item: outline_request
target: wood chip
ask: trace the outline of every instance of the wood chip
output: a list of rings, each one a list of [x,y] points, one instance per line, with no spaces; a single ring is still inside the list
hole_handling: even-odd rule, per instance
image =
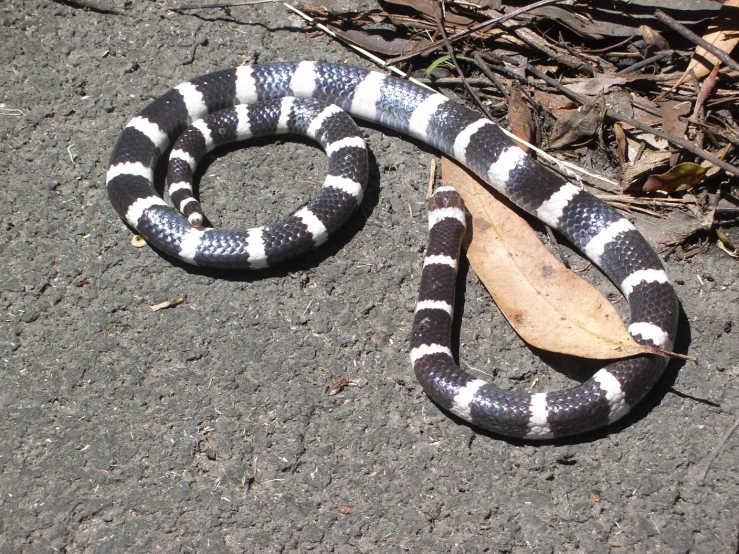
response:
[[[164,302],[154,305],[150,306],[150,310],[153,312],[156,312],[160,310],[165,309],[171,308],[183,303],[184,299],[182,297],[173,298],[169,299]]]

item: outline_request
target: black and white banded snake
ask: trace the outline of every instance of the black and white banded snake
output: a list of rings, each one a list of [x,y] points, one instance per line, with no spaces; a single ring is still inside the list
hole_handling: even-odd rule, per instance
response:
[[[628,299],[631,312],[630,332],[638,342],[670,350],[674,343],[679,302],[657,256],[631,223],[612,208],[538,164],[504,135],[497,125],[474,112],[416,84],[371,71],[318,62],[301,62],[243,66],[198,77],[175,87],[150,104],[126,126],[112,154],[107,180],[108,195],[117,213],[157,249],[192,264],[247,269],[261,268],[285,259],[287,250],[303,251],[318,244],[360,201],[364,183],[354,167],[341,175],[331,169],[318,199],[280,224],[246,231],[197,228],[156,194],[152,181],[157,160],[188,126],[208,114],[238,105],[288,97],[312,98],[339,107],[355,117],[373,122],[421,140],[460,162],[517,205],[558,231],[611,278]],[[620,360],[597,371],[587,382],[559,392],[530,394],[502,390],[461,370],[453,359],[449,345],[459,243],[464,230],[464,207],[455,191],[442,187],[429,201],[430,242],[426,254],[411,342],[411,359],[418,378],[428,395],[440,406],[475,425],[503,435],[537,440],[582,433],[620,419],[654,386],[666,366],[666,358],[649,355]],[[323,139],[330,158],[364,150],[356,139],[327,132],[336,115],[335,108],[317,107],[312,136]],[[237,131],[221,121],[220,125],[195,124],[203,134],[199,153],[173,149],[180,170],[193,169],[197,157],[218,141],[210,134],[214,129],[231,136]],[[197,225],[200,216],[176,173],[170,175],[173,199]],[[290,129],[291,101],[272,103],[279,122],[268,125]],[[323,203],[340,198],[344,202],[340,217]]]

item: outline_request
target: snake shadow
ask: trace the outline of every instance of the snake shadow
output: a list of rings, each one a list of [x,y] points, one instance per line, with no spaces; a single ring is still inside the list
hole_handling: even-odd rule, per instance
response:
[[[189,274],[198,275],[237,282],[250,283],[272,278],[284,277],[298,272],[314,269],[346,247],[364,227],[379,203],[380,185],[380,176],[376,159],[372,151],[368,148],[368,181],[362,202],[356,212],[350,216],[349,220],[322,245],[302,255],[264,269],[254,270],[239,268],[217,268],[191,265],[179,259],[163,253],[149,246],[158,256]],[[247,147],[256,148],[279,141],[305,145],[321,150],[315,143],[302,137],[290,135],[281,135],[277,137],[264,137],[241,141],[220,147],[208,153],[199,163],[193,179],[194,196],[198,199],[201,179],[213,163],[229,154]],[[159,195],[163,197],[167,168],[165,163],[159,163],[155,172],[155,189]],[[291,209],[286,207],[283,219],[301,207],[297,205]],[[212,226],[211,222],[207,219],[207,206],[203,206],[206,213],[204,226]],[[251,186],[247,179],[244,185]],[[169,151],[162,158],[167,159]]]

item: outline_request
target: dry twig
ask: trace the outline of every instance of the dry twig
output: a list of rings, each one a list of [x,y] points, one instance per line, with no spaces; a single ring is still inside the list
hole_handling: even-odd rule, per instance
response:
[[[739,64],[725,52],[694,33],[689,29],[660,10],[655,11],[655,17],[667,25],[675,31],[695,44],[700,46],[715,56],[722,61],[729,67],[739,72]]]
[[[698,482],[703,483],[713,461],[717,458],[723,447],[730,437],[739,427],[739,418],[737,418],[733,425],[726,431],[717,444],[714,449],[704,462],[703,467],[699,475]]]
[[[534,9],[547,5],[565,1],[563,0],[540,0],[498,17],[490,19],[479,24],[473,26],[448,38],[448,42],[455,42],[474,33],[502,23]],[[420,55],[424,55],[432,52],[444,44],[444,40],[441,40],[404,55],[388,60],[387,64],[396,64]]]
[[[467,91],[478,107],[488,119],[493,119],[490,114],[468,82],[463,72],[460,67],[453,48],[445,29],[441,17],[436,10],[434,14],[438,30],[442,38],[445,47],[455,68]]]

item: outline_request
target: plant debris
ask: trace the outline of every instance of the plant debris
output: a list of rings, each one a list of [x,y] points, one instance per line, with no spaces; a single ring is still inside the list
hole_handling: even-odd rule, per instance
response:
[[[387,59],[380,62],[387,69],[407,74],[454,97],[462,96],[532,144],[589,170],[578,178],[599,187],[615,179],[630,196],[618,195],[615,207],[684,226],[673,233],[702,245],[706,236],[718,241],[716,230],[737,225],[739,163],[734,146],[739,144],[739,65],[728,55],[739,40],[739,0],[642,0],[597,4],[580,1],[542,0],[534,3],[504,2],[437,2],[433,0],[397,0],[353,2],[308,0],[296,4],[341,39]],[[687,202],[676,204],[657,204],[650,210],[640,207],[639,196],[665,198],[667,194]],[[696,199],[705,193],[713,198],[710,206]],[[594,180],[593,173],[605,176]]]
[[[343,391],[346,387],[351,386],[358,386],[358,383],[350,380],[343,376],[338,380],[338,381],[328,386],[326,392],[328,396],[333,396]]]
[[[158,304],[152,305],[149,307],[152,312],[156,312],[161,310],[166,309],[172,308],[183,303],[185,298],[179,297],[176,298],[171,298],[165,301]]]

